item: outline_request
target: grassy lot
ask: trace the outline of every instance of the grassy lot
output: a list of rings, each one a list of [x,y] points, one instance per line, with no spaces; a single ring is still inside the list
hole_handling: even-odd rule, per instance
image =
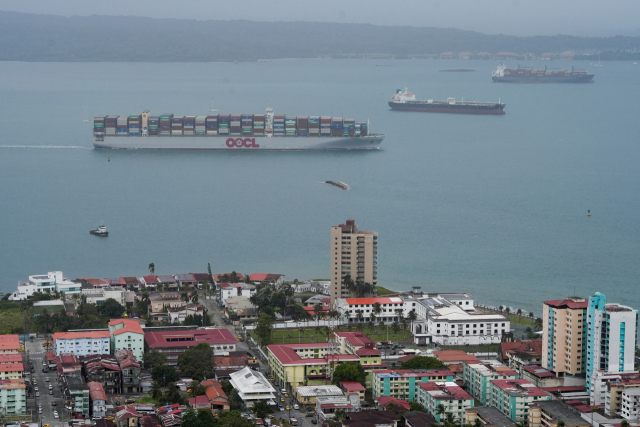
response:
[[[377,296],[385,296],[398,293],[397,291],[393,291],[380,286],[377,286]]]
[[[523,317],[511,314],[509,314],[510,323],[515,324],[529,326],[533,327],[535,320],[527,317]]]
[[[24,328],[25,323],[24,318],[27,312],[23,312],[17,307],[3,308],[0,312],[0,334],[11,334],[15,329],[20,328]]]
[[[40,314],[46,309],[49,314],[54,313],[62,312],[65,310],[65,306],[40,306],[36,307],[33,307],[34,316]]]
[[[298,332],[298,329],[278,330],[274,330],[272,334],[272,340],[273,344],[292,343],[326,342],[327,338],[324,328],[319,331],[313,328]],[[387,341],[387,328],[381,328],[377,327],[372,331],[365,327],[362,332],[373,341]],[[400,330],[396,335],[389,326],[388,337],[390,341],[395,341],[412,339],[412,335],[410,331],[406,330]],[[356,331],[356,328],[340,327],[339,330],[344,331]]]

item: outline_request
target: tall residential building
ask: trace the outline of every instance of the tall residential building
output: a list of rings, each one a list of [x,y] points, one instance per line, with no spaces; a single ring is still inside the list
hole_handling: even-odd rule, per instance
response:
[[[567,375],[576,376],[581,376],[586,372],[587,326],[586,321],[588,301],[584,298],[576,297],[569,297],[563,300],[545,301],[543,307],[543,331],[542,366],[560,377]]]
[[[605,295],[598,292],[589,298],[588,307],[588,334],[586,374],[587,378],[587,391],[591,393],[593,385],[593,374],[599,371],[610,372],[618,372],[633,371],[634,367],[635,350],[637,345],[637,337],[636,332],[638,324],[638,311],[623,305],[612,303],[607,303]]]
[[[351,296],[349,291],[344,285],[343,279],[348,273],[354,282],[360,281],[371,284],[373,288],[372,294],[376,296],[377,276],[377,242],[378,236],[377,232],[359,230],[353,219],[348,219],[345,224],[331,227],[331,306],[337,298],[347,298]]]

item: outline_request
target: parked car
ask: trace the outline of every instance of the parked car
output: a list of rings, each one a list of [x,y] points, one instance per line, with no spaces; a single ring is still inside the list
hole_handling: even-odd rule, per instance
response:
[[[57,404],[54,400],[52,403],[52,406],[57,406]]]
[[[53,395],[53,391],[51,390],[49,390],[49,395]]]
[[[39,392],[36,392],[36,397],[40,397],[40,396]]]
[[[317,419],[314,418],[311,420],[312,424],[316,424],[318,423]]]
[[[294,404],[293,406],[294,410],[299,410],[299,406],[298,404]]]

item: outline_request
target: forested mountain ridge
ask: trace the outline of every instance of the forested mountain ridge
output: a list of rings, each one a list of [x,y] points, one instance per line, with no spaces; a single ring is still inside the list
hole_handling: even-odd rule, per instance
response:
[[[492,52],[507,51],[521,53],[529,52],[538,55],[544,52],[573,52],[640,50],[640,37],[579,37],[563,35],[551,36],[519,37],[507,35],[491,35],[449,28],[394,26],[309,22],[204,21],[117,16],[68,17],[0,11],[0,61],[121,62],[173,62],[252,61],[263,59],[328,57],[393,57],[400,58],[435,55],[445,51],[458,52]]]

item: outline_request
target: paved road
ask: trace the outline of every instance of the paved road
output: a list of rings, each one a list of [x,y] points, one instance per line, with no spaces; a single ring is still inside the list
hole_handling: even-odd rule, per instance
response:
[[[46,361],[46,355],[45,350],[42,345],[42,339],[34,339],[28,340],[26,346],[28,361],[33,363],[34,371],[30,376],[36,380],[35,384],[27,382],[28,393],[31,397],[27,399],[28,408],[33,411],[34,417],[34,422],[40,420],[40,425],[49,424],[53,427],[61,427],[68,424],[61,419],[68,420],[68,413],[64,407],[62,395],[58,381],[56,371],[50,371],[47,373],[42,372],[43,366],[43,360]],[[60,418],[56,420],[53,413],[54,408],[58,411]],[[37,417],[39,404],[42,405],[42,413]],[[51,383],[53,394],[50,396],[48,386]],[[35,387],[38,387],[39,397],[36,397]],[[56,406],[51,406],[54,401]]]

